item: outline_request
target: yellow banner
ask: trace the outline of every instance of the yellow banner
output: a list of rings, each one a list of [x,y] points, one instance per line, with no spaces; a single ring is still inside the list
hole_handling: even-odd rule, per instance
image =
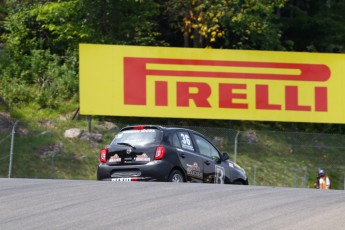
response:
[[[80,44],[80,113],[86,115],[126,116],[149,117],[216,119],[300,122],[337,123],[345,123],[345,111],[343,90],[345,85],[345,54],[331,54],[287,52],[179,48]]]

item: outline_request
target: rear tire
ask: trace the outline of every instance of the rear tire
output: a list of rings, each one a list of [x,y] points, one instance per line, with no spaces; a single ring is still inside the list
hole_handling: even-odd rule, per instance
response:
[[[168,182],[182,183],[184,182],[184,178],[182,174],[179,170],[173,170],[170,174],[168,180]]]
[[[245,185],[245,183],[243,181],[239,180],[236,181],[232,184],[239,185]]]

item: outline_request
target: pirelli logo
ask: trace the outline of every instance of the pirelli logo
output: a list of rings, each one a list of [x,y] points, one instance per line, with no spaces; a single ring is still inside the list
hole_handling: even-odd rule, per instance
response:
[[[177,118],[223,119],[230,120],[252,120],[298,122],[341,123],[345,123],[345,103],[344,99],[345,79],[344,69],[345,55],[339,54],[327,54],[265,51],[223,50],[180,48],[174,48],[80,44],[80,114],[97,115]]]
[[[182,77],[189,78],[190,82],[176,82],[177,107],[189,107],[190,101],[194,101],[197,107],[211,108],[212,107],[227,108],[248,109],[248,103],[233,103],[234,99],[246,99],[246,93],[234,93],[234,89],[246,90],[247,84],[239,84],[219,83],[218,88],[214,91],[207,82],[202,81],[206,78],[219,78],[274,81],[294,81],[325,82],[330,78],[331,72],[328,66],[323,64],[305,64],[291,63],[257,62],[223,61],[176,59],[124,57],[124,103],[127,105],[146,105],[147,96],[146,89],[146,79],[150,76],[161,76],[161,80],[155,81],[155,106],[169,106],[168,97],[169,91],[167,79],[174,77]],[[298,86],[291,84],[285,86],[285,108],[280,104],[270,104],[268,100],[269,96],[268,90],[270,84],[257,84],[255,87],[255,108],[265,110],[278,110],[311,111],[313,106],[307,105],[299,105],[298,100],[300,96],[298,92]],[[327,112],[327,87],[314,87],[314,96],[313,107],[315,111],[322,112]],[[181,70],[165,70],[148,68],[149,65],[174,65]],[[211,105],[209,98],[213,92],[218,94],[219,102],[217,105]],[[229,67],[235,70],[223,72],[212,71],[213,67]],[[276,71],[283,70],[292,72],[290,74],[264,73],[265,70]],[[244,68],[248,72],[235,72],[237,68]],[[183,70],[187,66],[193,66],[196,70]],[[211,70],[205,71],[197,70],[206,66]],[[254,68],[263,72],[251,72]],[[192,93],[191,88],[197,89]]]

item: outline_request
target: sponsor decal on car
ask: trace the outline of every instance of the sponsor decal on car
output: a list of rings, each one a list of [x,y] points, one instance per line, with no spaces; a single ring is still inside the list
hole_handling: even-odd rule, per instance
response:
[[[135,161],[147,162],[151,161],[151,158],[149,157],[148,156],[146,153],[142,153],[144,154],[138,155],[135,157]]]
[[[116,154],[115,155],[110,157],[109,160],[109,162],[121,162],[121,158]]]
[[[194,148],[190,137],[188,133],[184,132],[180,132],[182,133],[179,133],[181,140],[181,142],[182,148],[187,149],[193,151],[194,151]]]
[[[193,165],[188,164],[186,165],[187,167],[187,175],[189,175],[189,176],[201,179],[203,179],[203,173],[202,173],[200,168],[196,162],[194,162]]]
[[[217,184],[224,184],[225,180],[225,171],[224,167],[223,167],[216,165],[215,166],[215,174],[214,183]]]

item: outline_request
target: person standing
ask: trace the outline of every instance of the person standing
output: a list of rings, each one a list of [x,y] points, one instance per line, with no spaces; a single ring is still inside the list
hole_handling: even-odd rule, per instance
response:
[[[328,177],[323,169],[319,169],[317,179],[315,184],[315,188],[320,189],[330,189],[331,187],[331,185],[329,177]]]

